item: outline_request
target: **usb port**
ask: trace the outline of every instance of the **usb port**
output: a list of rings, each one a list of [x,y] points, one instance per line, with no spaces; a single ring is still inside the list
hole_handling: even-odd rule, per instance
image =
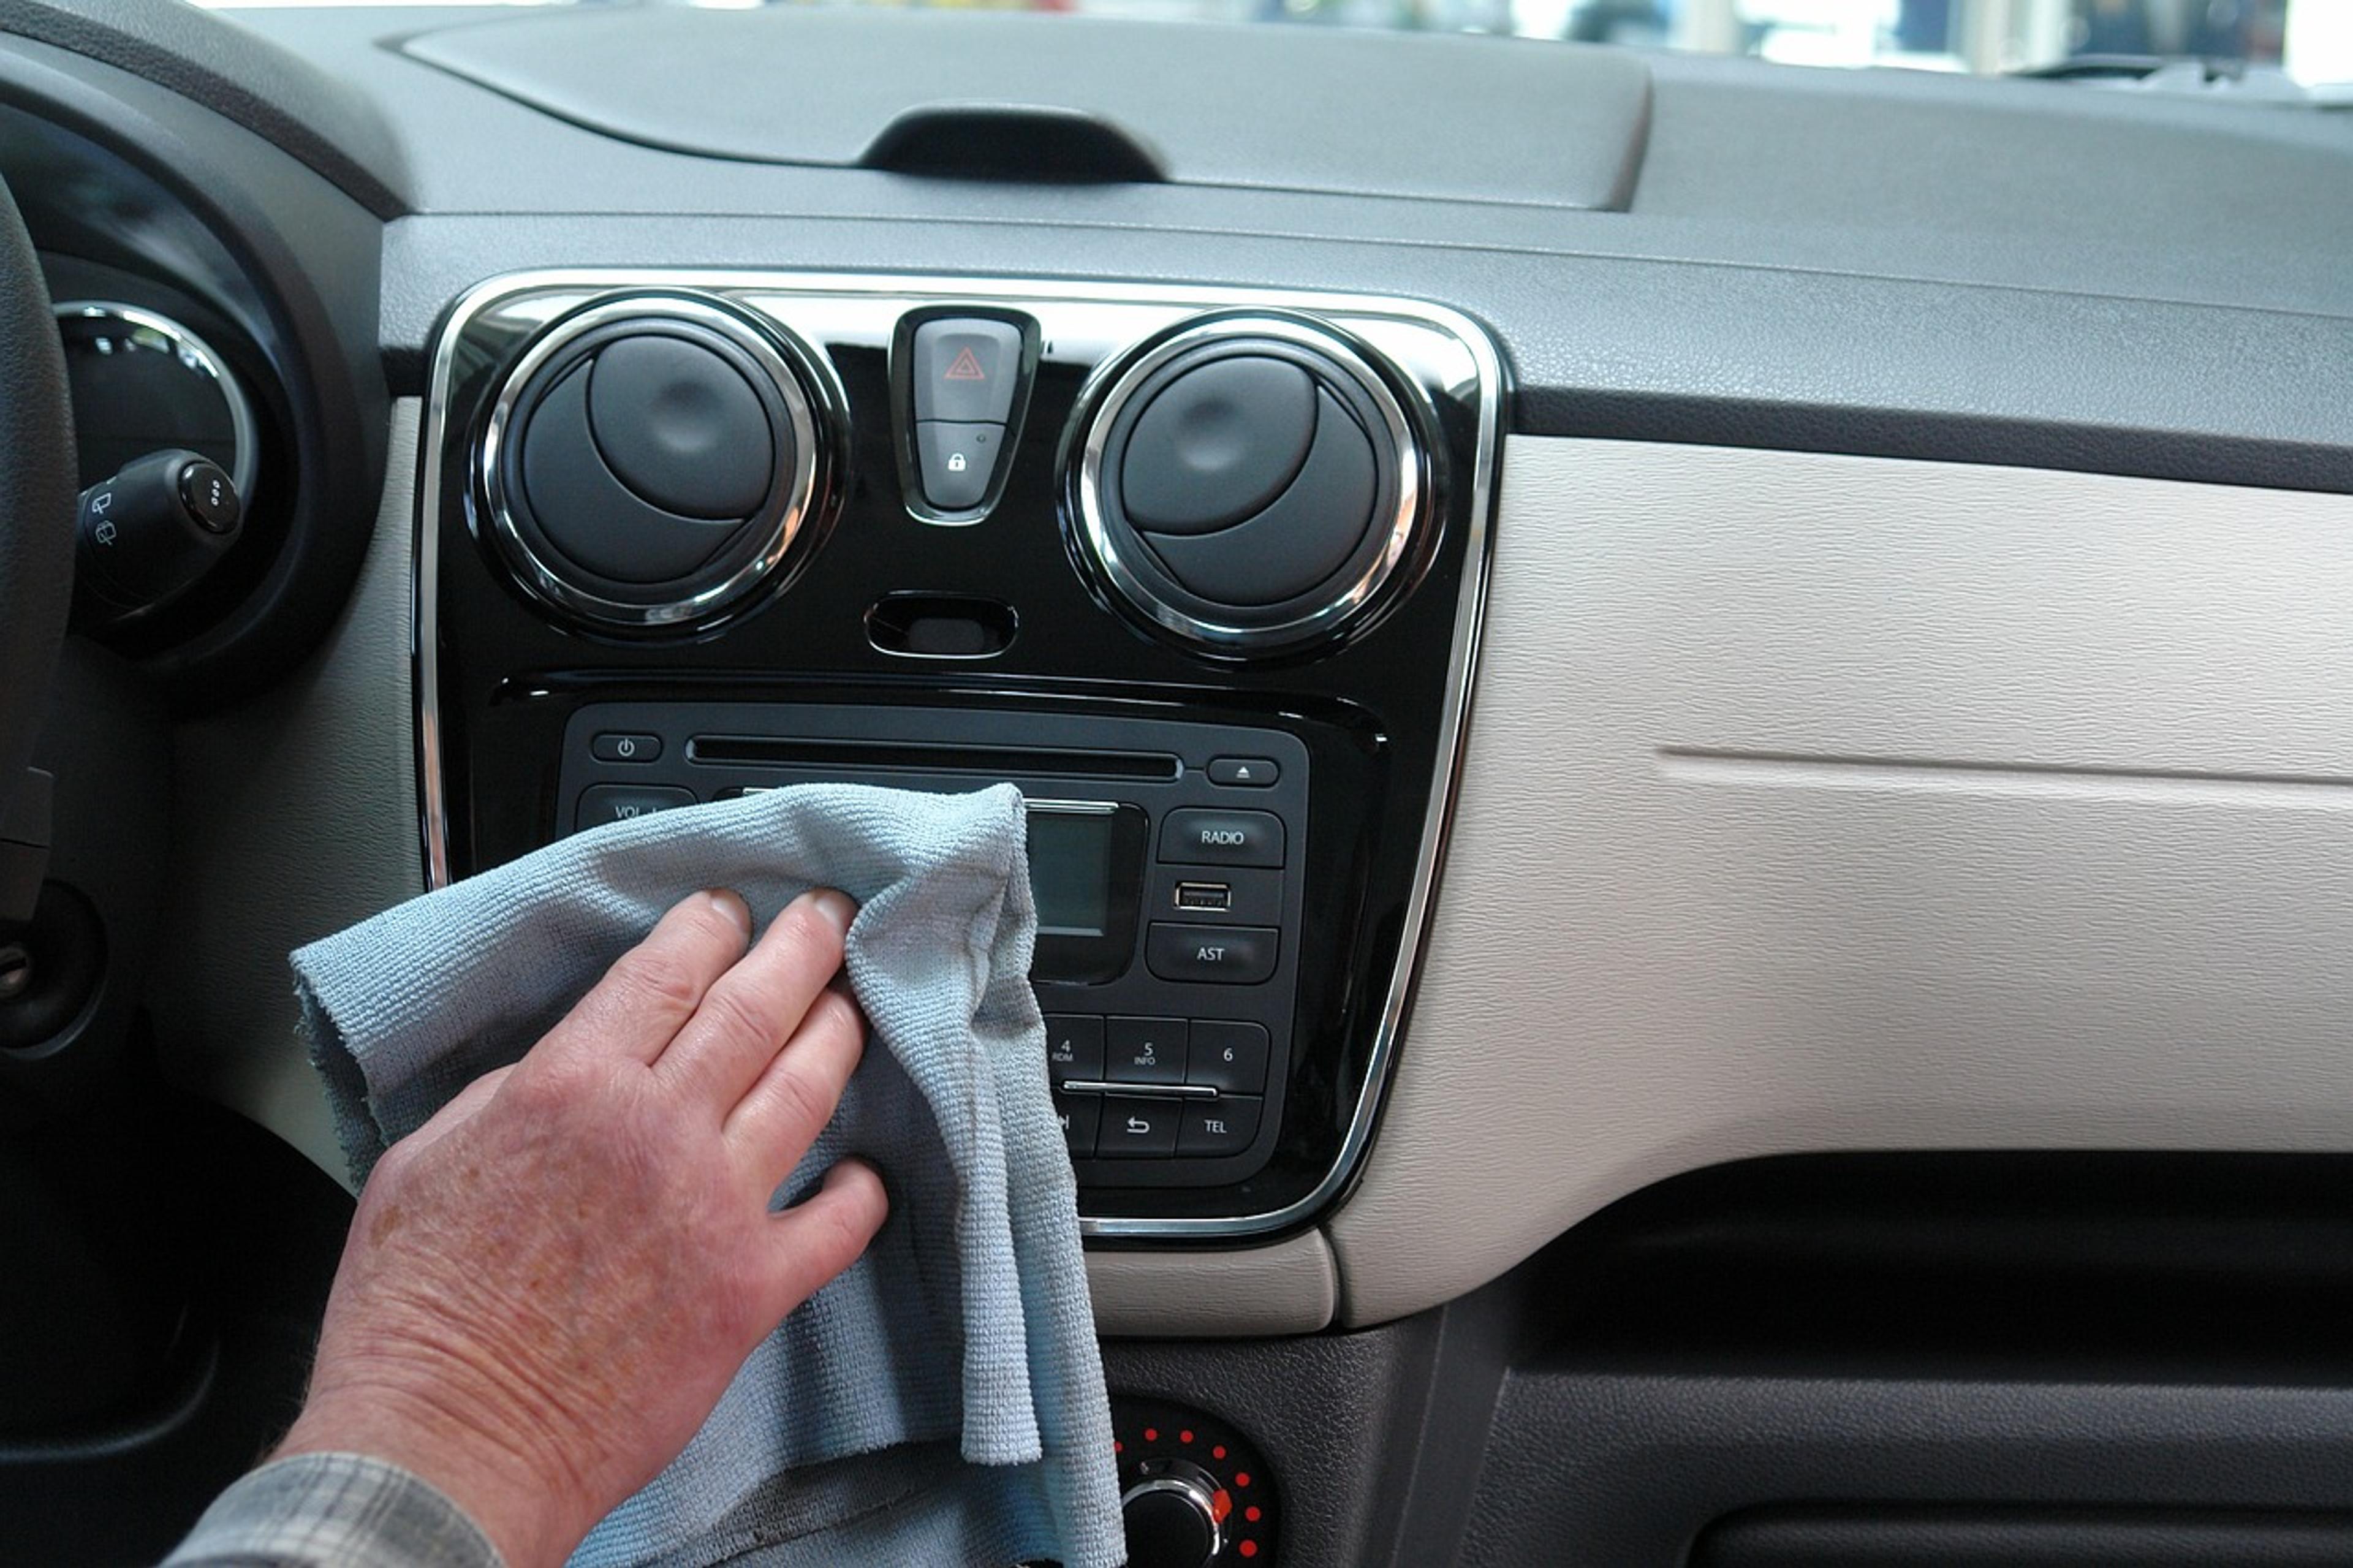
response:
[[[1229,884],[1186,881],[1177,883],[1175,891],[1175,906],[1185,910],[1215,911],[1228,910],[1231,908],[1232,891]]]

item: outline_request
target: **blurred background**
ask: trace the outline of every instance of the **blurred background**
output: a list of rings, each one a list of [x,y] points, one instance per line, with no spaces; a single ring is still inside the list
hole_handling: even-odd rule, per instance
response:
[[[1755,56],[1788,63],[1827,66],[1886,66],[1976,73],[2033,72],[2115,84],[2239,88],[2248,96],[2303,97],[2295,86],[2353,83],[2353,0],[645,0],[719,8],[751,8],[768,4],[871,4],[1063,12],[1160,19],[1324,25],[1382,29],[1483,33]],[[287,5],[386,4],[386,0],[195,0],[224,8]],[[501,4],[601,4],[615,0],[490,0]],[[394,4],[480,4],[484,0],[389,0]]]
[[[1850,66],[1887,65],[1985,73],[2041,68],[2100,70],[2104,63],[2189,58],[2282,68],[2306,80],[2336,82],[2353,78],[2353,0],[1042,0],[1043,7],[1229,20],[1285,20],[1374,27],[1488,32],[1757,56],[1794,63]]]

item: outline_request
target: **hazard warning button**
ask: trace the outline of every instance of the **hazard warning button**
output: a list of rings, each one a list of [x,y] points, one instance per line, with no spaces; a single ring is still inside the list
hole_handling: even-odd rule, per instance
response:
[[[1009,420],[1020,379],[1022,331],[1011,322],[973,318],[928,320],[916,327],[913,337],[913,384],[915,420],[1005,425]]]

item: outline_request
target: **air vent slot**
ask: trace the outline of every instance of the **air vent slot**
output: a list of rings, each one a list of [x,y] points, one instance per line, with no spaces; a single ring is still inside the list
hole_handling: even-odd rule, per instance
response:
[[[902,112],[887,124],[860,157],[860,167],[924,176],[1024,183],[1102,184],[1160,184],[1168,178],[1158,158],[1142,141],[1117,124],[1083,111],[1046,106],[949,105],[915,108]]]

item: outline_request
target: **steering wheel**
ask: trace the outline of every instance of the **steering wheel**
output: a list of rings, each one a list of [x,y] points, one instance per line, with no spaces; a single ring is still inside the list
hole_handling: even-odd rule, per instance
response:
[[[60,339],[35,252],[13,198],[0,183],[0,826],[25,773],[45,711],[70,603],[75,531],[76,469],[65,367]]]

